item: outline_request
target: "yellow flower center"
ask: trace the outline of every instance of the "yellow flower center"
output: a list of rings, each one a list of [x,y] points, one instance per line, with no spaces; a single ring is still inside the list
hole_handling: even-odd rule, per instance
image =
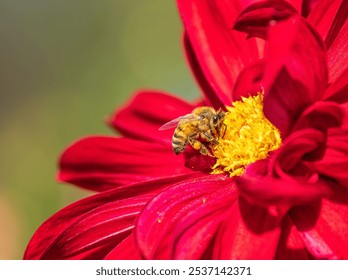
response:
[[[245,172],[245,168],[250,164],[258,160],[267,158],[269,152],[279,148],[281,144],[281,138],[280,133],[277,129],[265,116],[263,112],[263,93],[258,93],[257,95],[246,98],[242,98],[242,101],[237,101],[232,103],[233,107],[227,107],[227,111],[225,115],[224,122],[222,129],[222,137],[217,141],[220,143],[213,148],[213,153],[216,159],[216,163],[212,168],[212,174],[217,174],[226,172],[233,176],[240,176]]]

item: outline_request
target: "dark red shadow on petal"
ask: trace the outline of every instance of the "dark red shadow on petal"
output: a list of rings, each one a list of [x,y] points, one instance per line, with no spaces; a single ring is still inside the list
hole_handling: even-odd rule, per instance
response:
[[[225,219],[221,223],[216,238],[214,254],[214,259],[274,259],[280,235],[280,229],[282,217],[278,216],[272,216],[268,209],[263,207],[259,207],[249,203],[242,198],[240,198],[225,215]]]
[[[315,8],[319,1],[317,0],[303,0],[302,3],[302,10],[301,15],[304,17],[308,17],[308,16]]]
[[[319,101],[311,105],[306,109],[303,112],[297,121],[293,128],[294,131],[304,129],[311,128],[326,132],[329,128],[341,126],[344,114],[340,105],[334,102],[326,101]]]
[[[322,202],[320,214],[313,228],[317,232],[320,237],[334,253],[333,258],[345,259],[346,261],[348,258],[348,241],[347,237],[348,227],[347,219],[348,213],[348,190],[337,185],[334,186],[335,190],[335,194],[332,198],[328,199],[324,199]]]
[[[341,184],[348,189],[348,130],[337,129],[333,129],[329,131],[327,138],[326,148],[323,154],[323,157],[313,163],[313,168],[319,173]]]
[[[340,236],[341,231],[339,234],[335,234],[335,225],[333,228],[327,226],[327,222],[328,222],[335,217],[332,214],[327,221],[322,219],[323,213],[323,202],[318,202],[305,206],[297,207],[291,210],[289,214],[301,237],[307,249],[310,253],[315,259],[336,259],[340,256],[337,255],[338,252],[342,252],[342,250],[333,250],[334,247],[331,245],[336,243],[336,240],[332,240]],[[336,227],[340,225],[335,223]],[[346,240],[346,234],[344,238]],[[345,253],[346,257],[348,255]],[[341,219],[341,217],[337,216]]]
[[[171,146],[172,130],[159,131],[159,129],[163,124],[183,115],[191,113],[194,108],[194,106],[176,97],[164,93],[153,91],[141,91],[134,95],[133,99],[121,109],[116,112],[109,120],[109,124],[123,135],[128,137],[157,143],[160,143]]]
[[[240,101],[243,97],[247,97],[255,95],[259,92],[262,92],[262,88],[261,83],[264,70],[264,60],[260,60],[243,69],[238,77],[233,91],[232,98],[233,102],[236,101]]]
[[[278,245],[275,259],[286,260],[301,260],[312,259],[312,258],[306,249],[304,245],[300,235],[299,235],[297,230],[287,215],[283,220],[282,227],[282,231]]]
[[[247,228],[253,232],[257,234],[262,234],[271,230],[279,226],[279,221],[284,217],[279,215],[273,215],[276,213],[271,213],[267,208],[259,206],[249,202],[241,196],[239,199],[239,210],[242,218]],[[261,223],[262,220],[266,215],[267,217],[264,222]]]
[[[190,147],[188,147],[183,154],[185,158],[185,167],[191,170],[195,171],[199,171],[208,174],[210,173],[212,169],[211,167],[215,164],[216,160],[215,158],[209,156],[205,156],[201,154],[196,150]]]
[[[345,201],[344,203],[339,203],[328,200],[323,200],[320,215],[317,222],[315,226],[319,234],[325,242],[332,250],[334,254],[333,258],[345,259],[346,261],[348,258],[348,241],[347,237],[348,227],[347,219],[348,211],[348,197],[346,191],[345,197],[344,195]],[[340,198],[343,200],[343,197]]]
[[[285,138],[294,123],[304,109],[309,105],[316,101],[321,99],[327,84],[328,75],[327,71],[325,50],[320,39],[304,20],[299,17],[293,17],[275,25],[270,29],[269,36],[269,45],[262,85],[265,89],[264,110],[266,116],[281,132],[282,137]]]

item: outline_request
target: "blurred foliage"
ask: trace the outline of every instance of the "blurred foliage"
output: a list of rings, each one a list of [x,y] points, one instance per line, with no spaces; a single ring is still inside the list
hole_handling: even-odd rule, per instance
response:
[[[56,183],[55,179],[57,159],[62,151],[73,142],[82,137],[94,134],[113,134],[103,121],[118,107],[125,103],[135,90],[147,88],[164,90],[182,96],[190,101],[199,95],[198,91],[186,65],[181,46],[182,25],[174,1],[152,0],[141,1],[137,0],[1,0],[0,5],[0,33],[1,37],[0,52],[0,99],[0,145],[1,149],[0,174],[0,217],[2,222],[0,238],[0,259],[20,259],[27,243],[38,226],[51,215],[66,205],[91,193],[69,185]]]

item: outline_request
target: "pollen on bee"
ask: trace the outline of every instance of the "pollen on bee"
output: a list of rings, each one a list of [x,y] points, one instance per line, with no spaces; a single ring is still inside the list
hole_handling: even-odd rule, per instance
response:
[[[240,176],[245,173],[245,168],[250,164],[258,160],[267,158],[268,153],[280,147],[282,141],[279,130],[265,117],[263,110],[263,92],[259,92],[256,96],[244,97],[240,101],[233,102],[231,107],[227,107],[227,111],[225,115],[224,122],[226,129],[224,137],[219,139],[219,144],[214,147],[213,152],[216,162],[212,169],[212,174],[227,173],[231,176]]]

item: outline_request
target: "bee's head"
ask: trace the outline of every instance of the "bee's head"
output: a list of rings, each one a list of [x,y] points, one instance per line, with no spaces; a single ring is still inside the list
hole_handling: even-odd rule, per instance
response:
[[[212,119],[212,123],[213,127],[216,127],[214,128],[220,127],[222,123],[225,116],[225,112],[220,109],[222,108],[220,108],[213,117]]]

